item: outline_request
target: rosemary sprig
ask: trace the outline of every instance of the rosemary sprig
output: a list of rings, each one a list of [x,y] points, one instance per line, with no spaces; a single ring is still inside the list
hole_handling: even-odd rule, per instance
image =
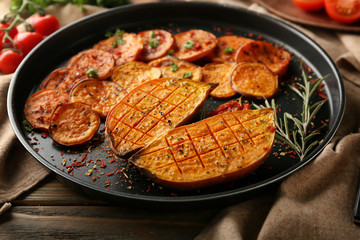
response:
[[[300,159],[300,161],[304,159],[308,152],[315,146],[319,144],[318,140],[310,142],[312,138],[320,133],[320,129],[321,127],[308,134],[308,128],[312,121],[312,120],[327,100],[328,99],[318,101],[311,105],[310,100],[313,95],[320,85],[323,80],[328,77],[328,75],[322,78],[317,79],[310,82],[303,68],[302,71],[302,76],[303,84],[297,83],[298,88],[291,86],[289,87],[300,96],[303,102],[302,107],[302,112],[298,118],[286,112],[283,114],[283,118],[281,118],[275,114],[276,133],[276,138],[288,144],[296,153]],[[268,100],[265,100],[265,106],[253,104],[256,108],[273,108],[276,114],[276,105],[274,99],[272,99],[270,104]],[[294,128],[290,134],[289,127],[289,120],[293,122]]]

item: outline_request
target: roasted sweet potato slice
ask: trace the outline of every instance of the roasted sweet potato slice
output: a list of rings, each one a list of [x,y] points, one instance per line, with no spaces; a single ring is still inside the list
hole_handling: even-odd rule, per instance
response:
[[[152,67],[142,62],[134,61],[135,62],[130,62],[122,64],[114,68],[113,72],[111,77],[112,81],[116,82],[128,92],[140,85],[150,80],[157,79],[161,77],[161,70],[158,68]]]
[[[215,89],[210,92],[210,95],[215,98],[228,98],[234,96],[237,92],[231,87],[230,82],[230,78],[232,70],[236,64],[234,63],[210,63],[205,65],[202,69],[203,74],[202,81],[210,83],[219,83],[219,84]]]
[[[254,41],[246,44],[239,48],[237,52],[235,58],[236,62],[259,62],[264,64],[272,71],[279,76],[283,76],[286,72],[288,68],[290,61],[290,54],[283,49],[275,46],[271,43],[262,41]]]
[[[42,82],[40,85],[40,90],[45,89],[57,89],[61,82],[63,82],[66,76],[69,69],[70,68],[58,68],[60,69],[56,69],[49,74]]]
[[[44,131],[48,131],[49,129],[51,115],[54,110],[58,104],[65,103],[69,102],[69,97],[68,93],[59,90],[53,89],[43,89],[33,94],[26,100],[25,105],[24,112],[26,120],[36,129]]]
[[[70,92],[75,85],[80,82],[84,80],[90,79],[94,79],[96,78],[91,78],[87,72],[82,69],[78,68],[67,68],[66,76],[65,77],[62,82],[59,83],[57,87],[57,89],[70,93]]]
[[[114,152],[121,156],[127,155],[143,147],[154,139],[174,128],[189,121],[195,113],[202,105],[207,97],[210,90],[210,85],[205,83],[192,81],[187,79],[179,79],[163,78],[144,83],[133,90],[124,97],[110,112],[106,120],[106,129],[105,134],[107,143]]]
[[[111,108],[115,105],[126,95],[126,91],[120,86],[116,83],[111,81],[102,81],[94,79],[90,80],[86,80],[82,81],[76,85],[74,87],[70,93],[70,102],[81,102],[91,106],[93,110],[99,114],[101,118],[105,119]]]
[[[99,128],[101,121],[99,116],[89,105],[81,103],[65,103],[57,106],[53,113],[51,117],[49,132],[49,136],[56,142],[62,145],[67,146],[75,146],[83,144],[91,140],[97,132]]]
[[[262,63],[248,62],[244,62],[236,65],[232,71],[230,79],[230,83],[233,89],[240,94],[250,97],[261,98],[269,98],[276,94],[278,90],[278,75],[275,74],[270,70]]]
[[[235,61],[235,56],[238,49],[247,43],[250,42],[254,41],[254,40],[240,36],[234,35],[226,35],[217,38],[217,44],[216,48],[212,54],[206,59],[208,59],[212,62],[231,62]]]
[[[192,124],[179,127],[172,130],[156,140],[130,158],[130,161],[146,175],[158,183],[168,187],[183,190],[193,190],[206,187],[210,187],[227,182],[232,182],[249,174],[259,167],[269,155],[272,149],[275,136],[274,112],[273,109],[261,109],[259,110],[245,110],[217,115]]]
[[[178,59],[174,57],[168,56],[149,62],[149,66],[156,67],[160,68],[162,75],[163,78],[171,77],[172,78],[186,78],[190,79],[194,81],[201,81],[202,77],[202,70],[200,66],[184,61]]]
[[[122,64],[127,62],[136,61],[143,48],[143,43],[141,37],[134,33],[123,33],[123,34],[110,37],[110,38],[103,40],[93,46],[94,49],[99,49],[113,54],[116,61],[116,65]]]
[[[188,31],[179,33],[173,36],[175,41],[174,46],[174,55],[175,57],[185,61],[192,62],[198,60],[207,55],[213,52],[216,46],[217,42],[216,36],[209,32],[203,30],[197,29],[193,29]]]
[[[174,40],[172,34],[164,30],[158,29],[152,29],[154,30],[150,30],[139,32],[138,35],[142,38],[143,44],[143,49],[139,55],[139,59],[143,61],[151,61],[162,57],[168,54],[168,52],[171,48],[173,46]]]
[[[99,79],[105,79],[109,77],[114,66],[115,66],[115,62],[114,58],[112,54],[101,50],[91,49],[87,49],[77,54],[70,59],[67,65],[68,68],[73,68],[80,69],[92,77]]]

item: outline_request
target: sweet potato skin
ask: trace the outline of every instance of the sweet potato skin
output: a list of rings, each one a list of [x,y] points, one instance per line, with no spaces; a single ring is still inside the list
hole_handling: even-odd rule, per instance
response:
[[[257,110],[245,110],[217,115],[192,124],[179,127],[170,131],[165,135],[159,138],[130,158],[131,162],[149,177],[160,184],[172,188],[183,190],[194,190],[207,187],[211,187],[216,185],[235,181],[248,175],[260,166],[270,154],[274,142],[275,134],[274,111],[271,109],[261,109]]]
[[[184,79],[161,78],[147,82],[134,89],[123,98],[110,112],[106,120],[105,127],[106,125],[105,135],[106,141],[110,148],[119,156],[127,156],[143,147],[157,137],[178,126],[188,122],[193,116],[202,106],[209,93],[211,85],[205,83]]]

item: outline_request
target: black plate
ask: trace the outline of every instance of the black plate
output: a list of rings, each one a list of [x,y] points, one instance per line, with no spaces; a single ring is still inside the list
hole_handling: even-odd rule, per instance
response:
[[[88,17],[66,27],[48,38],[35,48],[17,70],[10,85],[8,96],[8,109],[10,120],[17,136],[24,146],[36,159],[63,179],[79,189],[108,201],[120,201],[141,206],[198,206],[206,204],[226,204],[248,196],[252,193],[261,191],[295,172],[317,156],[334,135],[343,116],[345,100],[344,88],[339,72],[331,59],[319,46],[301,32],[275,19],[242,9],[226,6],[207,3],[187,2],[168,2],[142,5],[130,5],[113,9]],[[236,34],[256,39],[260,38],[281,45],[294,54],[287,75],[282,81],[279,94],[275,99],[282,112],[299,113],[301,109],[301,100],[287,87],[300,76],[300,58],[313,72],[310,77],[320,77],[331,74],[326,80],[324,88],[330,100],[319,113],[315,121],[316,128],[324,123],[329,127],[318,136],[323,141],[301,162],[291,154],[280,153],[290,150],[280,144],[276,144],[270,156],[261,167],[249,176],[235,183],[210,189],[205,189],[193,192],[183,192],[164,188],[148,180],[124,160],[109,155],[103,139],[103,133],[99,130],[98,139],[84,161],[89,165],[73,169],[65,167],[76,161],[80,160],[89,149],[69,149],[56,146],[49,137],[44,139],[39,132],[29,133],[23,127],[24,116],[23,111],[25,101],[33,92],[37,91],[41,82],[52,70],[65,65],[69,58],[80,51],[90,47],[98,41],[105,38],[104,34],[108,31],[113,31],[117,28],[132,32],[154,28],[162,28],[176,32],[195,28],[207,30],[219,36],[223,35],[230,31]],[[210,99],[205,102],[206,111],[211,111],[224,101]],[[105,160],[106,168],[93,168],[96,159]],[[90,169],[94,170],[91,176],[85,176]]]

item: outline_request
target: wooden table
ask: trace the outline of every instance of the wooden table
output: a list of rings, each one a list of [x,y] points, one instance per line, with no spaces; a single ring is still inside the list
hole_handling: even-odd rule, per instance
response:
[[[165,211],[149,210],[130,208],[117,204],[111,204],[80,194],[51,175],[32,191],[20,197],[16,200],[12,202],[12,208],[0,217],[0,239],[41,239],[45,238],[54,239],[164,239],[193,239],[216,215],[221,209],[214,209],[179,211]]]

